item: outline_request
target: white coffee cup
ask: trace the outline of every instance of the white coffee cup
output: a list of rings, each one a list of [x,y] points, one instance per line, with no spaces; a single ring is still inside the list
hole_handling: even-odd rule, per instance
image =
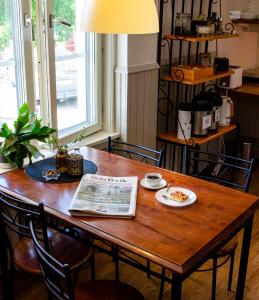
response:
[[[145,180],[148,185],[153,186],[151,187],[157,186],[159,185],[162,179],[162,175],[158,173],[148,173],[146,174],[145,175]]]

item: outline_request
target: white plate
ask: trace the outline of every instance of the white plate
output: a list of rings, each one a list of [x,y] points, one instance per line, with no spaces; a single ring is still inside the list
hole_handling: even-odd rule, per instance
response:
[[[140,185],[145,188],[150,189],[151,189],[155,190],[160,189],[166,186],[167,182],[163,179],[161,181],[159,185],[153,186],[149,185],[146,181],[144,177],[140,182]]]
[[[197,197],[195,193],[190,190],[184,188],[178,187],[171,187],[167,194],[167,188],[157,191],[155,195],[156,199],[161,203],[169,206],[178,207],[182,207],[187,206],[192,204],[196,201]],[[186,201],[182,202],[178,202],[165,197],[163,197],[163,195],[167,195],[175,191],[179,191],[184,193],[184,194],[188,195],[188,199]]]

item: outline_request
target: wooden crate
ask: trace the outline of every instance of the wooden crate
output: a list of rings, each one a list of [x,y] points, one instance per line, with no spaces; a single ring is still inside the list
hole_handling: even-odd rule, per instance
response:
[[[180,82],[178,81],[186,80],[193,81],[212,76],[214,75],[214,67],[209,66],[191,65],[178,65],[180,66],[175,66],[171,68],[171,75],[173,79],[174,80]]]

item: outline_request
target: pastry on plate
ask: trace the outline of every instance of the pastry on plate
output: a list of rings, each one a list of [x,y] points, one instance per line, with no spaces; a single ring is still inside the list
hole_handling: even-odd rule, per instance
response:
[[[187,195],[184,193],[180,191],[175,191],[171,193],[170,194],[170,199],[181,203],[186,201],[187,199],[188,201],[188,195]]]

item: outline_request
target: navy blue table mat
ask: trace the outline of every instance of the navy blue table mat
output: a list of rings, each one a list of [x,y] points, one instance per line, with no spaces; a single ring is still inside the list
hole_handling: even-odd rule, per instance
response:
[[[47,183],[52,183],[56,184],[61,183],[66,183],[80,181],[82,176],[72,176],[68,174],[61,174],[58,180],[48,180],[48,181],[43,177],[42,176],[42,172],[51,169],[56,169],[55,164],[55,158],[54,157],[41,160],[39,161],[27,166],[25,169],[26,174],[35,180],[40,182]],[[83,164],[83,174],[95,174],[97,171],[97,165],[92,162],[84,159]]]

